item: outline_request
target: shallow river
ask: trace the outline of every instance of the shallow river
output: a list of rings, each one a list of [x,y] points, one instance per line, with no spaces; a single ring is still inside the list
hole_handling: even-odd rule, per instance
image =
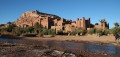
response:
[[[92,52],[95,53],[96,52],[96,53],[106,53],[106,54],[110,54],[110,55],[120,55],[120,46],[115,46],[113,44],[105,44],[105,45],[97,44],[97,43],[83,43],[81,42],[81,43],[80,42],[74,42],[74,41],[62,41],[62,42],[57,42],[57,41],[39,41],[40,42],[36,41],[36,42],[38,42],[37,44],[43,45],[43,44],[47,46],[52,48],[52,47],[59,47],[64,49],[70,49],[70,50],[74,50],[75,49],[77,50],[81,49],[81,50],[85,50],[89,52]],[[22,42],[23,41],[23,39],[22,40],[21,39],[6,39],[6,38],[0,38],[0,42],[6,42],[6,43],[20,43],[23,44],[24,42]],[[32,41],[31,41],[32,42]],[[35,42],[35,41],[34,41]]]

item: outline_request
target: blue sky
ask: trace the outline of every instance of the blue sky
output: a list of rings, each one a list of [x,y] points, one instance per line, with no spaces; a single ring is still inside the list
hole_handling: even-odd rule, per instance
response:
[[[110,23],[110,27],[111,29],[114,25],[114,22],[119,22],[120,24],[120,0],[0,0],[0,24],[6,23],[10,21],[12,22],[13,21],[17,21],[15,20],[21,16],[19,15],[23,15],[21,14],[27,11],[38,10],[39,10],[39,11],[48,13],[55,14],[63,18],[74,20],[76,20],[76,18],[82,18],[84,16],[86,18],[90,17],[91,19],[91,23],[99,23],[100,18],[101,19],[105,19]]]

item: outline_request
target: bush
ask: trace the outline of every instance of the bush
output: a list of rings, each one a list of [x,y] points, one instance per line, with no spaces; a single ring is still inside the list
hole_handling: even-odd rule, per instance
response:
[[[102,29],[97,29],[96,33],[100,36],[104,35],[103,34]]]
[[[56,33],[57,32],[53,29],[49,29],[48,31],[48,35],[51,35],[51,37],[54,37]]]
[[[37,31],[39,32],[39,36],[42,37],[45,35],[48,35],[48,30],[44,28],[41,28]]]
[[[40,35],[38,36],[43,37],[44,35],[44,33],[42,32],[38,34]]]
[[[75,31],[73,31],[72,30],[71,35],[76,35],[77,33],[76,29]]]
[[[14,27],[12,31],[12,32],[16,34],[16,36],[20,36],[22,33],[21,34],[21,29],[18,27]]]
[[[84,35],[88,32],[87,31],[86,29],[82,29],[81,31],[82,35]]]
[[[59,35],[64,35],[63,31],[61,30],[60,30],[56,33]]]
[[[90,28],[90,31],[89,29],[88,34],[92,35],[93,34],[94,34],[96,29],[94,28]]]
[[[36,37],[37,34],[31,33],[27,33],[29,34],[24,34],[21,36],[32,37]]]
[[[54,37],[56,32],[54,29],[51,29],[51,34],[52,36],[50,37]]]
[[[32,27],[29,27],[28,29],[30,33],[35,33],[34,30],[36,30]]]
[[[105,35],[111,34],[111,30],[109,29],[105,29],[103,33]]]
[[[7,32],[7,28],[1,28],[1,32]]]
[[[120,27],[116,27],[112,29],[112,32],[115,36],[117,33],[120,37]]]
[[[48,35],[48,30],[43,28],[42,32],[44,35]]]

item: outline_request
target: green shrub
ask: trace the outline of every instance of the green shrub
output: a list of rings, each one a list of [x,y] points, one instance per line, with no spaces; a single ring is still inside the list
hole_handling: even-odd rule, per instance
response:
[[[7,32],[7,28],[1,28],[1,32]]]
[[[43,29],[42,33],[45,35],[48,35],[48,30],[47,29]]]
[[[53,29],[51,29],[51,34],[52,36],[50,37],[54,37],[56,33],[57,32]]]
[[[120,35],[120,27],[114,27],[112,30],[112,32],[115,36],[116,34]]]
[[[75,31],[73,31],[72,30],[71,35],[76,35],[77,33],[76,29]]]
[[[64,35],[63,30],[60,30],[56,33],[59,35]]]
[[[38,34],[40,35],[38,36],[43,37],[44,35],[44,33],[42,32]]]
[[[39,34],[40,37],[43,37],[44,35],[48,35],[48,30],[44,28],[41,28],[37,31],[40,32],[36,34]]]
[[[111,34],[111,30],[109,29],[105,29],[103,33],[105,35]]]
[[[33,27],[29,27],[28,29],[30,33],[35,33],[34,30],[34,28]]]
[[[88,32],[87,31],[86,29],[82,29],[81,31],[82,35],[84,35]]]
[[[36,37],[37,34],[31,33],[27,33],[29,34],[24,34],[21,36],[32,37]]]
[[[104,35],[103,34],[102,29],[97,29],[96,33],[100,36]]]
[[[96,29],[94,28],[90,28],[90,31],[89,29],[88,34],[92,35],[93,34],[94,34]]]
[[[54,37],[56,33],[57,32],[53,29],[50,29],[47,31],[48,35],[51,35],[51,37]]]
[[[15,36],[20,36],[21,35],[20,28],[18,27],[13,27],[15,28],[11,31],[17,35]]]

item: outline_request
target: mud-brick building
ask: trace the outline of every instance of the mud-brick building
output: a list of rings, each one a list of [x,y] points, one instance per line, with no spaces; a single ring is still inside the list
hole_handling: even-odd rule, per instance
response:
[[[102,29],[109,28],[109,23],[105,22],[101,22],[101,24],[95,24],[94,27],[98,29]]]
[[[19,19],[16,19],[18,20],[14,23],[18,26],[21,27],[27,27],[34,26],[37,22],[44,27],[47,27],[45,28],[50,29],[52,25],[54,25],[53,21],[57,16],[54,16],[47,14],[36,11],[31,11],[33,12],[25,12],[22,16],[21,15]],[[60,17],[58,17],[58,18],[59,18]]]
[[[29,11],[31,12],[26,12],[20,16],[20,17],[15,23],[17,26],[22,27],[28,27],[33,26],[37,23],[38,23],[44,27],[46,27],[48,29],[55,29],[56,31],[56,32],[60,30],[64,31],[65,32],[72,31],[76,29],[82,28],[87,30],[87,29],[95,27],[96,28],[100,28],[104,29],[105,27],[109,27],[109,24],[106,23],[108,22],[104,22],[99,25],[95,25],[91,24],[90,18],[86,19],[85,18],[85,17],[80,18],[82,19],[78,18],[75,20],[77,21],[67,20],[63,18],[60,18],[59,16],[51,14],[44,13],[37,11]]]
[[[84,18],[86,17],[82,17],[82,19],[79,19],[79,17],[76,21],[76,27],[78,28],[82,28],[86,29],[91,27],[90,20],[90,18],[86,19]]]

